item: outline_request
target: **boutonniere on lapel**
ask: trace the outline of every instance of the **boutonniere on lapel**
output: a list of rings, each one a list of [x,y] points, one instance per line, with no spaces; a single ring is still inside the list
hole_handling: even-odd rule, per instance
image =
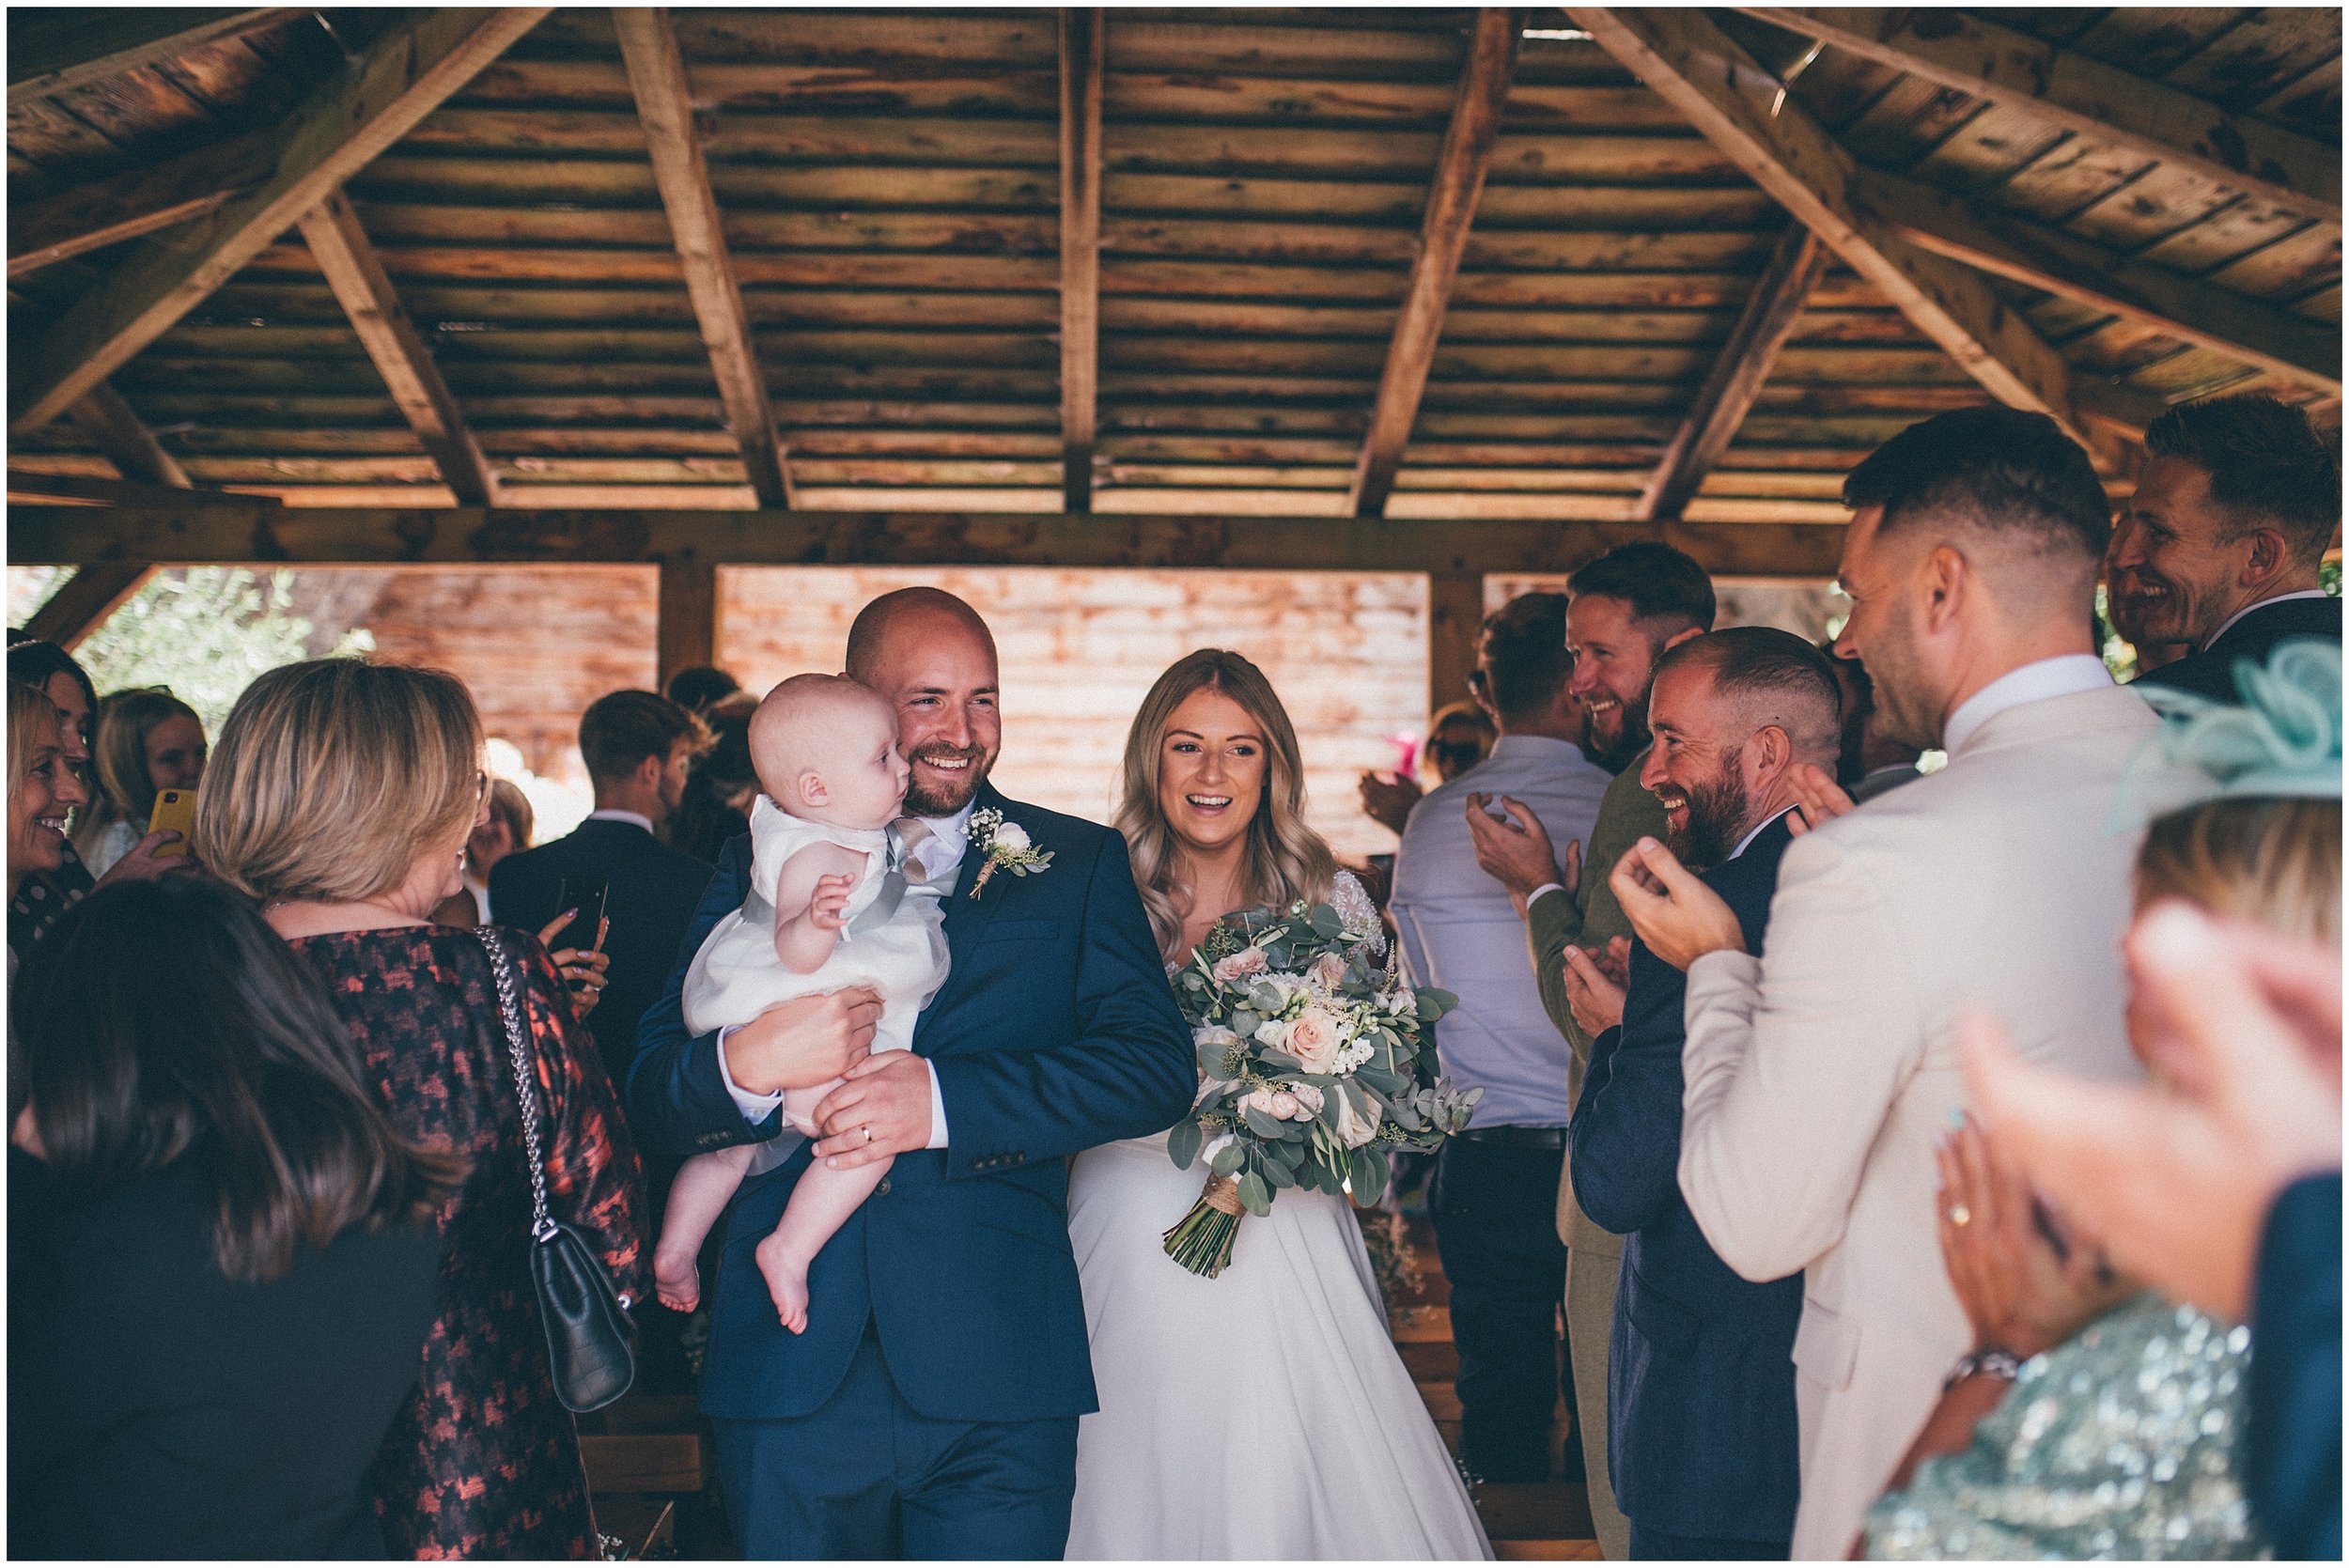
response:
[[[984,808],[972,813],[968,828],[970,841],[984,856],[969,895],[976,900],[999,866],[1020,877],[1043,873],[1052,862],[1053,852],[1035,847],[1021,825],[1005,820],[1000,809]]]

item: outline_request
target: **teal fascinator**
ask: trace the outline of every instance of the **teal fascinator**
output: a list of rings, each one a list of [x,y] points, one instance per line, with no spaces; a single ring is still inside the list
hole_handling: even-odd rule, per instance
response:
[[[2207,775],[2217,797],[2340,798],[2342,794],[2342,665],[2341,644],[2312,639],[2286,643],[2274,649],[2263,667],[2247,659],[2238,660],[2232,673],[2241,702],[2229,704],[2148,683],[2135,687],[2166,721],[2160,743],[2170,763]]]

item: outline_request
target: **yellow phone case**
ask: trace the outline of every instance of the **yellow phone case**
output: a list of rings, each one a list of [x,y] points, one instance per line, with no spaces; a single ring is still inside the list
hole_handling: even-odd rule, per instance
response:
[[[195,814],[196,792],[193,790],[163,790],[157,793],[148,828],[149,833],[163,830],[175,831],[180,835],[179,839],[159,847],[155,852],[156,859],[187,854]]]

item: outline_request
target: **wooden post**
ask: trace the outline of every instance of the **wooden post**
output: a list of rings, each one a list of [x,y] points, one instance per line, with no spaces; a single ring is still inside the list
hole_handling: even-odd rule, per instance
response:
[[[143,585],[155,567],[143,563],[101,560],[81,567],[28,620],[23,630],[35,640],[52,642],[70,652]]]
[[[1091,512],[1097,410],[1100,227],[1105,14],[1099,9],[1063,9],[1060,13],[1060,186],[1061,346],[1065,507],[1069,514]]]
[[[1484,575],[1476,572],[1435,571],[1429,573],[1429,712],[1471,696],[1467,678],[1476,666],[1477,644],[1484,613]]]
[[[714,563],[689,552],[660,561],[656,641],[658,678],[663,691],[673,676],[685,668],[717,662],[717,610]]]

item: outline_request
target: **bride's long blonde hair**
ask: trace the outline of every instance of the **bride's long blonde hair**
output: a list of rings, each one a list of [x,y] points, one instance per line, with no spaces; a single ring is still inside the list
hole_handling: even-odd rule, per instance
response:
[[[1239,706],[1256,722],[1265,739],[1268,767],[1261,805],[1249,823],[1243,869],[1245,895],[1255,905],[1283,906],[1299,899],[1324,903],[1330,897],[1336,864],[1328,844],[1302,820],[1303,777],[1299,743],[1284,707],[1262,672],[1240,654],[1202,648],[1164,671],[1142,704],[1129,732],[1124,754],[1122,800],[1113,824],[1126,839],[1137,885],[1163,958],[1178,956],[1185,916],[1190,912],[1191,890],[1174,880],[1179,845],[1159,801],[1163,737],[1174,709],[1200,689],[1215,690]]]

